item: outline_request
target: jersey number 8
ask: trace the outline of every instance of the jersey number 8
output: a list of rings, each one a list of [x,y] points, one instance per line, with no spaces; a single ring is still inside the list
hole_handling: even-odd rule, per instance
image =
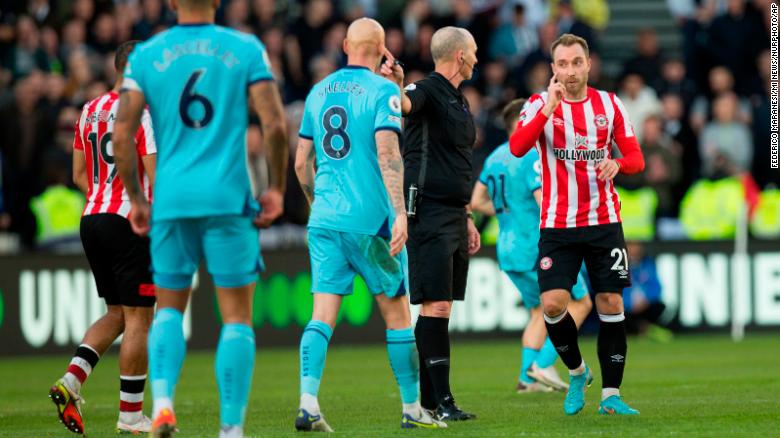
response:
[[[191,128],[198,129],[205,127],[213,118],[214,112],[212,103],[204,96],[196,93],[193,89],[200,77],[205,73],[205,69],[200,69],[193,72],[190,76],[181,94],[179,101],[179,110],[181,119],[186,126]],[[203,114],[200,119],[193,119],[189,113],[189,109],[195,103],[199,103],[203,108]]]
[[[323,115],[322,124],[326,133],[323,139],[323,150],[328,157],[338,160],[345,158],[349,154],[351,147],[351,143],[347,132],[346,131],[348,120],[345,108],[338,106],[332,106],[326,110]],[[341,147],[338,149],[334,148],[334,138],[340,138]]]

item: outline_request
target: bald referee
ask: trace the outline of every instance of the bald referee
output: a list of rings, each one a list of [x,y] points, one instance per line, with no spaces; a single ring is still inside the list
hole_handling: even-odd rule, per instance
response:
[[[406,194],[409,236],[407,243],[409,258],[411,304],[423,304],[415,330],[420,363],[421,405],[434,413],[440,421],[472,420],[476,416],[463,411],[456,405],[449,386],[450,348],[448,325],[453,300],[464,300],[469,258],[480,249],[480,237],[471,217],[469,205],[472,182],[472,149],[476,136],[474,121],[467,101],[460,89],[461,82],[471,78],[477,61],[475,40],[466,29],[445,26],[432,36],[431,49],[436,70],[426,78],[407,86],[402,95],[402,111],[406,119],[404,138],[404,188]],[[383,75],[403,86],[404,71],[387,52],[388,59],[380,68]]]

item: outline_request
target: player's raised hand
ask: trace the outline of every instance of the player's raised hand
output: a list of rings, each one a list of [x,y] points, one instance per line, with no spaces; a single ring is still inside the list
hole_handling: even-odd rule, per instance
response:
[[[620,167],[617,161],[610,159],[605,159],[600,162],[596,167],[597,173],[597,178],[602,181],[612,180],[619,172]]]
[[[150,229],[150,204],[144,199],[141,201],[132,203],[129,219],[133,232],[141,236],[147,235]]]
[[[547,117],[551,116],[558,106],[563,99],[565,94],[565,88],[557,79],[555,75],[553,75],[548,86],[548,96],[547,101],[545,105],[542,110]]]
[[[403,88],[404,72],[402,67],[389,50],[385,48],[384,55],[386,59],[380,66],[380,74],[384,77],[398,84],[399,88]]]
[[[392,236],[390,244],[390,255],[394,256],[400,253],[403,249],[408,237],[407,228],[407,218],[405,214],[400,214],[396,216],[392,229]]]
[[[268,228],[274,220],[278,218],[283,213],[284,197],[280,190],[273,188],[269,188],[259,197],[259,202],[263,211],[255,217],[253,221],[254,225],[260,228]]]

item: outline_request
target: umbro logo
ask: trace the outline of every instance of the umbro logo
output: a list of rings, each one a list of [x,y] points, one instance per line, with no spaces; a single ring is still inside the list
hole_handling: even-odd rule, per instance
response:
[[[611,357],[612,361],[615,362],[620,363],[624,362],[624,356],[620,355],[621,354],[617,354],[612,356]]]
[[[563,119],[558,117],[554,117],[553,120],[553,125],[556,126],[564,126],[565,124],[564,120]]]

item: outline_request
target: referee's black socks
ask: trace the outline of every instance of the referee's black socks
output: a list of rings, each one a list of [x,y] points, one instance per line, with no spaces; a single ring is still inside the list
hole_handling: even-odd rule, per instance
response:
[[[622,382],[625,364],[625,359],[627,352],[627,345],[625,321],[624,313],[611,315],[607,314],[599,314],[600,324],[597,345],[597,351],[601,369],[603,388],[619,388]]]
[[[450,343],[448,329],[449,319],[423,316],[419,316],[415,329],[415,335],[420,362],[420,376],[421,404],[424,409],[434,410],[445,396],[451,396],[449,381],[450,357]]]
[[[560,315],[551,317],[545,314],[544,317],[545,323],[549,337],[562,360],[569,370],[574,370],[581,366],[583,361],[577,341],[578,333],[575,321],[567,311]]]

